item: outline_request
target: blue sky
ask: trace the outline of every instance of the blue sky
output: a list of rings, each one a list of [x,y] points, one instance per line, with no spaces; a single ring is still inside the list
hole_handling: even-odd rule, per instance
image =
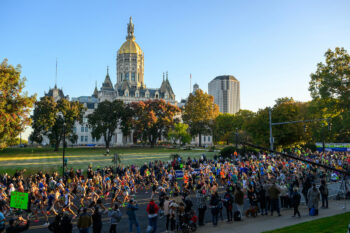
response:
[[[41,96],[55,83],[55,60],[58,59],[58,86],[63,88],[65,93],[72,97],[92,94],[96,81],[100,87],[106,73],[106,65],[110,66],[111,82],[116,83],[116,52],[125,40],[127,23],[130,15],[134,19],[136,40],[145,53],[145,82],[148,87],[160,87],[163,72],[168,71],[171,84],[178,100],[187,97],[189,90],[189,75],[192,74],[192,83],[198,83],[202,89],[207,90],[209,81],[219,75],[228,74],[234,75],[241,83],[241,108],[255,110],[273,105],[276,98],[283,97],[292,97],[297,100],[305,101],[311,99],[308,90],[309,75],[316,70],[316,64],[324,60],[323,55],[328,48],[344,47],[350,51],[350,1],[292,0],[259,1],[183,0],[170,1],[166,0],[114,1],[58,1],[1,0],[0,5],[0,24],[2,32],[0,38],[0,61],[7,57],[10,64],[21,64],[23,73],[27,78],[26,89],[29,94],[36,93]]]

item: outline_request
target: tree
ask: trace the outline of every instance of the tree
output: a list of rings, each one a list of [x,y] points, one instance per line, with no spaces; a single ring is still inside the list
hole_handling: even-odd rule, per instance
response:
[[[178,142],[180,142],[180,145],[184,145],[191,142],[191,137],[188,131],[189,126],[187,124],[181,123],[175,123],[173,128],[170,129],[168,133],[168,136],[172,141],[175,145]]]
[[[21,132],[24,130],[25,126],[29,125],[31,122],[29,113],[36,99],[36,95],[30,96],[22,92],[23,90],[26,79],[20,77],[21,71],[21,66],[19,65],[15,68],[7,63],[7,59],[4,59],[0,66],[0,149],[5,148],[10,144],[8,143],[13,143]]]
[[[350,61],[350,56],[347,51],[343,48],[336,47],[334,51],[329,49],[325,54],[325,63],[318,63],[316,72],[311,74],[311,78],[309,90],[313,99],[312,104],[312,113],[321,118],[331,118],[332,127],[329,133],[326,128],[329,122],[319,122],[319,124],[314,124],[313,136],[320,140],[330,140],[338,142],[346,142],[350,140]]]
[[[336,47],[334,51],[329,49],[325,54],[325,63],[318,63],[316,72],[311,74],[311,78],[309,90],[313,99],[337,99],[336,106],[333,102],[333,108],[336,107],[348,110],[350,110],[350,56],[344,48]]]
[[[93,113],[88,115],[88,122],[89,126],[92,130],[91,135],[98,140],[103,136],[105,143],[106,149],[109,149],[111,140],[116,130],[121,123],[122,115],[123,111],[125,107],[122,101],[118,100],[115,100],[112,102],[106,100],[100,103],[99,103],[97,108],[95,109]]]
[[[234,114],[224,113],[217,116],[214,123],[214,131],[213,133],[214,141],[226,141],[227,146],[230,142],[232,137],[232,134],[234,134],[235,128],[236,128],[234,123],[235,121],[235,116]]]
[[[161,100],[155,99],[157,100],[150,100],[131,103],[130,105],[133,110],[134,114],[133,122],[134,134],[137,138],[144,142],[148,141],[153,148],[156,143],[158,139],[162,136],[167,136],[168,130],[172,127],[176,120],[174,118],[181,110],[176,106]]]
[[[219,112],[219,108],[214,102],[214,97],[204,92],[200,89],[197,89],[194,95],[190,94],[187,102],[185,106],[183,115],[182,117],[184,122],[189,125],[191,136],[195,136],[199,135],[199,146],[201,146],[201,135],[211,133],[214,125],[214,119],[218,116]]]
[[[59,99],[56,103],[53,97],[44,97],[40,99],[42,100],[36,102],[34,111],[32,117],[33,122],[32,126],[33,130],[32,134],[30,138],[37,142],[42,141],[42,136],[47,136],[49,140],[51,145],[54,145],[55,151],[58,151],[59,146],[62,141],[63,137],[63,128],[64,130],[65,136],[68,140],[74,134],[73,129],[76,122],[82,123],[84,109],[85,109],[83,105],[77,101],[70,101],[64,98]],[[63,118],[58,116],[59,111],[63,114]]]
[[[246,130],[246,127],[249,122],[255,115],[255,113],[249,110],[241,110],[235,114],[223,113],[216,117],[214,125],[214,140],[217,141],[226,141],[226,145],[227,144],[235,142],[236,138],[235,137],[236,131],[240,132],[241,135],[243,133],[242,132]]]

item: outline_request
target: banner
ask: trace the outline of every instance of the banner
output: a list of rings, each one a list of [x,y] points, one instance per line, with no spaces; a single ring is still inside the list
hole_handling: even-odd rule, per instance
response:
[[[325,150],[328,151],[341,151],[346,152],[346,151],[350,152],[350,143],[325,143]],[[319,142],[317,142],[316,145],[316,147],[318,151],[322,151],[323,149],[323,143]]]
[[[10,206],[12,208],[20,209],[25,210],[27,210],[28,204],[28,193],[19,192],[15,192],[15,191],[11,193]]]

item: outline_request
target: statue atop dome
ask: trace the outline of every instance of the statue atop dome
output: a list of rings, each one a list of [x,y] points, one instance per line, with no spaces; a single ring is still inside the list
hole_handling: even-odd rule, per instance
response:
[[[126,39],[132,39],[136,38],[134,36],[134,24],[132,22],[132,17],[130,16],[128,27],[127,26],[128,36],[127,35]]]

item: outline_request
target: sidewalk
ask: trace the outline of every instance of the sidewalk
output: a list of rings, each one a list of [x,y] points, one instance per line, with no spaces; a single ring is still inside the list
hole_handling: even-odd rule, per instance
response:
[[[274,213],[274,216],[259,216],[255,218],[245,218],[244,221],[238,222],[229,223],[223,222],[219,222],[218,227],[213,227],[211,223],[207,223],[205,226],[198,229],[197,228],[198,232],[209,233],[233,233],[259,233],[284,227],[325,217],[332,216],[338,214],[344,213],[350,211],[350,200],[346,201],[342,200],[338,201],[333,200],[329,202],[329,209],[319,209],[319,215],[314,217],[308,216],[308,211],[307,207],[303,205],[299,209],[301,214],[301,218],[295,218],[291,217],[293,214],[293,210],[281,210],[282,217],[277,217],[277,213]],[[226,217],[224,210],[224,217]]]

